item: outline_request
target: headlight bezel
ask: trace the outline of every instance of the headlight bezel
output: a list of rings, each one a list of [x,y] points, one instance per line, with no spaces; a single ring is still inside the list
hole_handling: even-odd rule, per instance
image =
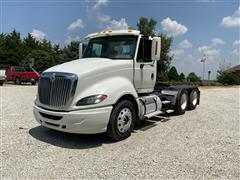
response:
[[[79,100],[76,104],[76,106],[82,106],[93,105],[98,104],[107,99],[108,96],[104,94],[96,94],[98,95],[93,95],[85,97]]]

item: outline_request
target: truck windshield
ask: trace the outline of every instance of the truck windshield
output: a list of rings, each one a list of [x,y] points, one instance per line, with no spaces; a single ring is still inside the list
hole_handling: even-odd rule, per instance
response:
[[[136,45],[137,41],[137,36],[109,36],[105,37],[102,37],[91,39],[88,44],[84,52],[83,57],[83,58],[100,57],[114,59],[133,59],[135,52]]]

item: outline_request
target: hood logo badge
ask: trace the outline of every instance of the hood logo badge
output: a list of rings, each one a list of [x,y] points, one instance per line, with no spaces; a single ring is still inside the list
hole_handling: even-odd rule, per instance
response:
[[[52,76],[52,81],[54,81],[56,77],[56,73],[53,73]]]

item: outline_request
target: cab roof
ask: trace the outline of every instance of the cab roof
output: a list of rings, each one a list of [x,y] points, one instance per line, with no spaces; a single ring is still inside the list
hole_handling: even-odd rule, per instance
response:
[[[137,36],[140,35],[140,31],[136,30],[129,29],[127,30],[113,30],[109,29],[109,30],[104,31],[90,34],[85,37],[87,39],[95,38],[98,37],[111,36],[126,35],[133,35]]]

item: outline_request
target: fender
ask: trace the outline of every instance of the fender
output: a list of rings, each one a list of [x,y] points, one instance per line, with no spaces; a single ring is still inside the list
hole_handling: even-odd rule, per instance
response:
[[[72,105],[73,109],[71,110],[80,109],[85,109],[102,107],[107,106],[111,106],[117,102],[121,97],[128,94],[128,95],[132,95],[135,99],[139,97],[134,87],[132,82],[128,79],[124,77],[116,76],[118,77],[110,77],[94,84],[89,84],[89,86],[82,91],[80,93],[75,95],[74,100]],[[80,106],[76,106],[76,104],[80,99],[93,95],[97,95],[100,94],[104,94],[108,96],[108,98],[102,102],[97,104],[92,105]]]

